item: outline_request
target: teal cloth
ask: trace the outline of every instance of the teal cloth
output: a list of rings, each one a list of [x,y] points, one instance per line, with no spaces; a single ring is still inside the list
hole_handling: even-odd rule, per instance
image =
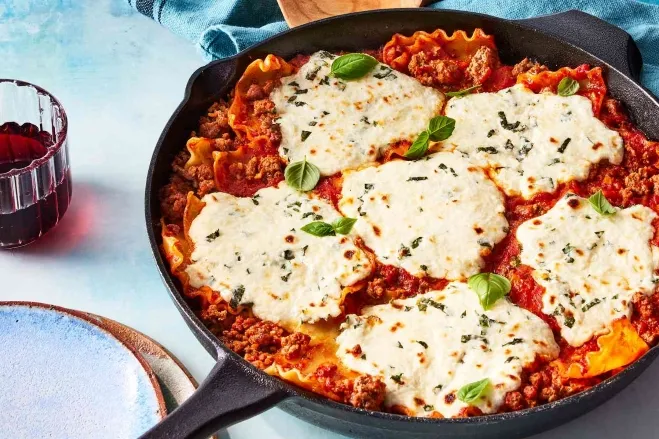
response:
[[[275,0],[128,0],[129,4],[142,13],[156,20],[176,33],[196,42],[206,59],[216,59],[230,56],[262,40],[288,28]],[[659,0],[565,0],[543,1],[532,0],[522,1],[496,0],[444,0],[428,6],[439,9],[451,9],[478,12],[511,19],[519,19],[577,9],[601,18],[626,30],[636,40],[643,57],[644,63],[641,79],[642,83],[659,96]]]

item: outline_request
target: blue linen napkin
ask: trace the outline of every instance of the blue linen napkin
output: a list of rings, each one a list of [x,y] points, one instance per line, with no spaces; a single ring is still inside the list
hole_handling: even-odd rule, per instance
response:
[[[177,34],[196,42],[204,57],[209,60],[230,56],[262,40],[288,28],[275,0],[127,0],[129,4],[142,13],[156,20]],[[659,0],[558,0],[550,1],[464,0],[444,0],[428,6],[439,9],[452,9],[476,12],[512,19],[519,19],[577,9],[601,18],[626,30],[636,41],[643,56],[644,64],[641,79],[642,83],[659,96]]]

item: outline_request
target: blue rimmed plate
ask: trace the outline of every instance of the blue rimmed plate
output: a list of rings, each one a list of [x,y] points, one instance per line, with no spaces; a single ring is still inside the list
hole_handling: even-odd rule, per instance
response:
[[[164,401],[154,373],[145,361],[107,331],[94,324],[86,314],[42,304],[9,302],[0,304],[0,397],[0,436],[14,439],[47,437],[72,439],[79,438],[134,439],[161,420],[166,412]]]

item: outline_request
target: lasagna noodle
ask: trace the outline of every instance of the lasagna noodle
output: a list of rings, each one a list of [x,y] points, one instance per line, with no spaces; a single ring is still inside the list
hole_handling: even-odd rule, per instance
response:
[[[471,36],[461,30],[457,30],[449,37],[443,29],[438,29],[431,33],[420,31],[416,32],[411,36],[406,36],[396,33],[384,47],[383,52],[383,61],[400,72],[408,72],[408,65],[413,55],[422,52],[431,51],[434,47],[442,50],[447,58],[468,62],[481,46],[486,46],[496,50],[494,38],[484,33],[481,28],[476,28]]]
[[[229,124],[237,136],[245,138],[251,141],[257,136],[260,120],[253,115],[253,109],[246,95],[250,87],[254,84],[262,86],[271,81],[275,81],[282,77],[289,75],[295,71],[294,67],[281,58],[274,55],[267,55],[265,59],[258,59],[252,62],[245,70],[242,76],[238,81],[235,87],[233,100],[228,112]]]
[[[564,67],[556,71],[544,71],[536,73],[523,73],[517,76],[517,82],[526,86],[537,93],[545,91],[550,91],[556,94],[558,85],[562,79],[567,77],[576,80],[580,86],[577,94],[586,97],[591,101],[594,115],[598,118],[600,113],[607,89],[600,67],[591,68],[585,64],[576,68]]]
[[[598,350],[586,353],[584,358],[572,359],[571,363],[560,362],[559,368],[565,377],[578,379],[595,377],[628,365],[639,358],[649,350],[648,346],[638,334],[627,318],[622,318],[613,322],[609,333],[601,336],[597,340]]]

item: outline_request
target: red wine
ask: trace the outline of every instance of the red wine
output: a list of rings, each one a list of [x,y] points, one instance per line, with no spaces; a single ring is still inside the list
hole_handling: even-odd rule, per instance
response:
[[[55,176],[51,179],[45,195],[24,207],[9,213],[0,213],[0,248],[10,248],[25,245],[35,240],[55,226],[67,210],[71,195],[71,178],[70,169],[66,159],[66,169],[60,169],[59,177]],[[8,122],[0,126],[0,180],[3,173],[11,172],[13,173],[28,172],[36,160],[45,156],[54,143],[50,134],[40,130],[35,125],[27,123],[20,125],[14,122]]]

